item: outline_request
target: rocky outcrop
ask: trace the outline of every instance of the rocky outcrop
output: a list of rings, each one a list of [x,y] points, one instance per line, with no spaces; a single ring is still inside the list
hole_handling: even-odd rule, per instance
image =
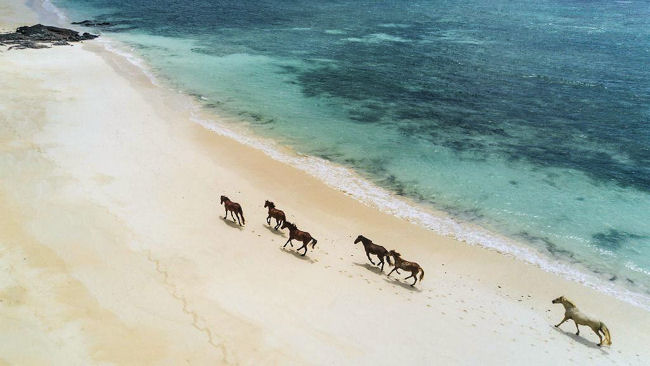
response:
[[[99,36],[88,33],[81,34],[74,30],[38,24],[31,26],[25,26],[17,28],[13,33],[0,34],[0,45],[9,46],[9,49],[40,48],[47,48],[53,45],[67,45],[71,42],[79,42],[85,40],[91,40]]]

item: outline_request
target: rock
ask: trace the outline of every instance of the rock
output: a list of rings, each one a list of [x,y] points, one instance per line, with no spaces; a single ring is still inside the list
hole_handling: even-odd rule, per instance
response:
[[[8,49],[41,48],[49,47],[48,43],[51,45],[67,45],[71,42],[79,42],[85,40],[91,40],[99,36],[88,33],[84,33],[81,35],[75,30],[37,24],[38,25],[18,27],[14,33],[0,34],[0,45],[7,45],[12,46]]]

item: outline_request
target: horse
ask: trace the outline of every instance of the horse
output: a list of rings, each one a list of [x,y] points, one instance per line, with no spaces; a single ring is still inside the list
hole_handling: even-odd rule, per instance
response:
[[[229,211],[235,223],[235,214],[237,217],[237,221],[241,227],[243,222],[245,225],[245,220],[241,206],[237,203],[232,201],[227,197],[222,195],[221,198],[221,204],[224,204],[225,210],[225,214],[224,219],[226,219]],[[240,219],[240,214],[241,216],[241,222]]]
[[[367,256],[370,262],[374,265],[381,265],[381,270],[383,273],[384,261],[384,257],[388,261],[389,265],[392,265],[388,251],[382,246],[375,244],[371,240],[367,238],[362,235],[358,235],[354,242],[355,245],[360,241],[363,245]],[[379,264],[375,264],[371,259],[370,254],[373,254],[377,256],[379,260]]]
[[[271,218],[275,218],[276,222],[276,227],[275,225],[274,230],[278,230],[278,229],[282,223],[286,221],[286,217],[284,212],[280,210],[275,208],[275,204],[273,202],[266,200],[264,206],[265,208],[268,207],[268,216],[266,220],[268,225],[271,225]]]
[[[316,246],[317,240],[311,236],[308,232],[302,231],[297,229],[296,225],[288,221],[284,221],[282,225],[282,229],[287,228],[289,229],[290,236],[286,243],[284,244],[283,249],[289,243],[293,248],[293,245],[290,240],[295,239],[303,242],[303,246],[302,246],[296,250],[299,251],[304,248],[305,252],[300,255],[305,256],[307,249],[307,245],[312,241],[312,249]]]
[[[402,269],[406,271],[411,272],[411,276],[405,278],[405,280],[413,277],[414,281],[411,287],[413,287],[418,280],[416,275],[421,272],[420,278],[420,282],[423,280],[424,272],[420,265],[414,262],[410,262],[402,259],[401,254],[391,249],[388,254],[394,258],[395,264],[394,263],[395,268],[390,272],[388,273],[388,277],[394,270],[399,274],[398,269]]]
[[[595,334],[599,337],[600,343],[597,344],[602,347],[603,343],[603,336],[607,345],[612,345],[611,337],[608,329],[604,323],[600,321],[591,318],[579,311],[575,304],[563,296],[561,296],[551,301],[555,304],[560,303],[565,307],[565,314],[563,320],[554,327],[558,327],[569,319],[573,320],[576,326],[576,335],[581,334],[577,325],[584,325],[590,327]],[[602,332],[603,335],[600,334]]]

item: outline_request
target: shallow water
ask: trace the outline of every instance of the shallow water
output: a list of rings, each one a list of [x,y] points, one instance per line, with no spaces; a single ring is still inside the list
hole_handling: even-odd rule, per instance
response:
[[[205,106],[249,124],[254,131],[299,151],[351,168],[379,186],[445,212],[460,221],[473,223],[522,242],[548,255],[550,262],[568,263],[592,270],[603,282],[620,282],[643,293],[650,289],[650,19],[650,3],[642,1],[384,1],[226,1],[62,0],[53,2],[64,9],[71,20],[100,19],[116,24],[99,30],[133,47],[159,77],[181,90],[199,96]]]

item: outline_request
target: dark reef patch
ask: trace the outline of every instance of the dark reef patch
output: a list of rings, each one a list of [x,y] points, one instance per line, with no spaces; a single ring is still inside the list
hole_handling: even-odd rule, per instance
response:
[[[594,242],[599,246],[608,249],[612,250],[616,250],[620,249],[625,242],[629,240],[642,239],[648,238],[647,236],[639,235],[631,233],[624,231],[614,229],[610,229],[606,232],[602,232],[592,235]]]
[[[570,259],[573,264],[578,262],[573,252],[566,250],[560,248],[548,238],[534,235],[531,234],[526,231],[522,231],[518,233],[518,236],[525,240],[529,242],[535,243],[539,243],[543,244],[546,250],[554,257],[559,258]]]

